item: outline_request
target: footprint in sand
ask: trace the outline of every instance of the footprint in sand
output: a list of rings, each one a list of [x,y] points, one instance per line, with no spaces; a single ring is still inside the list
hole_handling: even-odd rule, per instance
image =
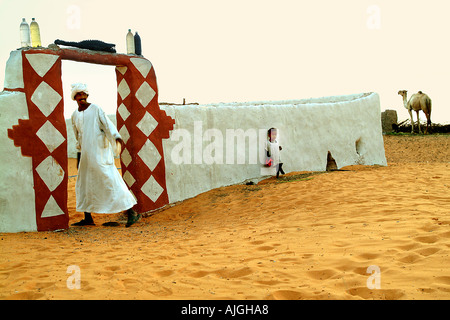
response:
[[[109,271],[113,271],[114,272],[120,269],[122,267],[118,266],[112,265],[114,266],[106,266],[105,269]]]
[[[53,282],[38,282],[33,281],[29,282],[23,287],[27,290],[31,290],[38,291],[42,289],[47,289],[54,286],[56,284]]]
[[[355,273],[359,275],[367,276],[368,278],[369,274],[368,275],[367,270],[368,266],[359,266],[361,267],[357,267],[352,270]]]
[[[402,250],[405,251],[409,251],[416,248],[421,247],[422,245],[416,242],[411,242],[411,243],[404,245],[398,246],[397,248]]]
[[[10,295],[10,296],[1,299],[10,300],[36,300],[41,298],[45,296],[44,295],[43,293],[37,293],[33,291],[25,291],[27,292],[22,292]]]
[[[434,247],[430,247],[428,248],[424,248],[416,250],[414,251],[416,252],[423,256],[429,256],[441,250],[442,249]]]
[[[379,257],[380,255],[381,254],[371,253],[363,253],[356,256],[356,258],[360,258],[364,260],[373,260]]]
[[[306,253],[302,255],[302,259],[309,259],[313,257],[314,255],[315,254]]]
[[[156,296],[161,297],[165,297],[169,296],[173,294],[172,290],[166,287],[162,287],[158,290],[146,290],[150,293]]]
[[[253,273],[253,271],[252,269],[248,267],[244,267],[236,270],[232,270],[222,269],[214,272],[217,276],[228,279],[231,278],[238,278],[246,276]]]
[[[439,235],[446,238],[450,238],[450,231],[442,233]]]
[[[397,260],[404,263],[413,263],[423,258],[422,256],[414,252],[411,252],[407,254],[406,255],[399,258]]]
[[[203,271],[198,271],[194,272],[188,275],[191,277],[196,278],[200,278],[205,276],[209,274],[211,272]]]
[[[270,295],[269,295],[268,299],[275,300],[299,300],[304,299],[306,298],[305,294],[302,293],[297,291],[289,290],[277,290],[279,291],[275,291]]]
[[[171,270],[164,270],[162,271],[155,272],[155,276],[156,275],[159,277],[167,277],[173,274],[175,272]]]
[[[334,241],[333,245],[337,247],[349,247],[353,244],[351,242],[345,241],[338,240]]]
[[[416,241],[423,243],[434,243],[438,241],[440,239],[436,236],[432,235],[428,236],[419,236],[413,239]]]
[[[0,281],[4,281],[8,279],[10,276],[10,272],[0,272]]]
[[[324,280],[329,279],[335,277],[338,273],[337,271],[330,269],[321,269],[323,270],[319,270],[309,271],[307,272],[310,277],[316,280]]]
[[[259,247],[255,250],[262,251],[267,251],[272,250],[275,248],[271,246],[262,246],[260,247]]]
[[[141,281],[134,279],[129,278],[127,279],[123,279],[122,282],[125,288],[129,290],[134,289],[141,287]]]
[[[430,288],[417,288],[417,292],[418,291],[422,293],[426,293],[431,294],[429,293],[433,293],[437,290]]]
[[[450,276],[438,276],[437,278],[436,276],[436,281],[441,284],[450,285]]]
[[[276,285],[282,283],[282,281],[274,280],[258,280],[260,281],[255,281],[256,283],[264,285],[271,286]]]
[[[279,261],[282,262],[293,262],[300,263],[298,258],[280,258]]]
[[[404,293],[400,290],[396,289],[380,289],[372,290],[366,287],[357,287],[353,288],[350,288],[347,292],[353,296],[359,297],[363,299],[389,300],[397,300],[403,297]]]

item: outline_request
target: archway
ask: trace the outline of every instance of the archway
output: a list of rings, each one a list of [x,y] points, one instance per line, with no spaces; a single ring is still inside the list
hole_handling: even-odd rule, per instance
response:
[[[139,202],[134,209],[141,213],[156,209],[168,203],[165,176],[164,154],[162,140],[169,138],[169,133],[173,128],[174,120],[159,108],[155,70],[151,63],[145,58],[132,55],[115,54],[75,49],[31,49],[21,51],[24,88],[16,90],[25,93],[29,119],[19,120],[19,124],[8,130],[8,136],[14,141],[14,145],[21,148],[22,156],[31,157],[35,197],[35,212],[38,231],[68,228],[67,191],[68,170],[67,165],[67,131],[64,114],[63,90],[61,76],[61,60],[67,60],[115,66],[117,85],[117,127],[125,143],[121,156],[122,173],[125,181]]]

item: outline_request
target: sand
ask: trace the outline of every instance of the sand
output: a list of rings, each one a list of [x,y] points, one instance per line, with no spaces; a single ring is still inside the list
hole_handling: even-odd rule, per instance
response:
[[[172,206],[144,218],[130,228],[124,228],[124,215],[94,215],[96,226],[71,228],[66,231],[0,234],[0,299],[299,299],[450,299],[450,135],[427,136],[384,136],[388,166],[353,166],[326,173],[289,173],[284,180],[268,179],[257,185],[238,185],[216,189]],[[74,176],[69,182],[69,209],[72,223],[78,221],[83,215],[75,212]],[[120,227],[105,227],[100,224],[106,221],[120,221]],[[81,288],[69,289],[78,274]],[[71,160],[71,175],[76,175],[75,162]],[[368,274],[369,266],[373,266],[380,273]],[[80,273],[72,273],[73,265]]]

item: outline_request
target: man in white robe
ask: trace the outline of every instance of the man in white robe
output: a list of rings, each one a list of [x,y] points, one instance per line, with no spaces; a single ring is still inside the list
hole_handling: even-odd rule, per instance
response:
[[[127,228],[139,220],[140,216],[131,208],[137,203],[135,198],[129,190],[115,166],[113,149],[119,154],[123,141],[115,126],[98,105],[87,102],[88,92],[86,85],[78,83],[72,85],[72,99],[78,103],[78,109],[73,112],[71,120],[77,143],[76,147],[81,152],[78,169],[78,175],[76,183],[76,211],[85,213],[85,218],[73,225],[78,226],[93,225],[94,223],[91,213],[108,214],[126,211],[128,217]]]

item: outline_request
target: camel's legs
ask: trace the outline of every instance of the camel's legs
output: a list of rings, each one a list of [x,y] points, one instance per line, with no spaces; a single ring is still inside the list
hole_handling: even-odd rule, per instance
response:
[[[414,123],[413,119],[412,112],[413,111],[409,110],[408,111],[410,115],[411,121],[411,133],[414,133]]]
[[[419,133],[422,133],[419,119],[419,111],[416,111],[417,117],[417,123],[418,125]]]
[[[427,124],[426,128],[425,133],[428,133],[428,128],[430,125],[430,130],[431,128],[431,118],[430,113],[425,113],[427,120]]]

